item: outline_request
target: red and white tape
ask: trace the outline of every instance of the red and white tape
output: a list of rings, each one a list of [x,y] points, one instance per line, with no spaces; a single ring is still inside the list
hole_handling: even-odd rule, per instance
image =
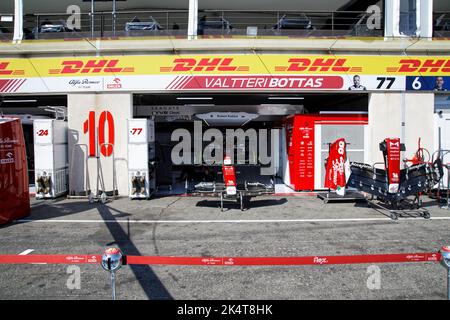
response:
[[[282,265],[286,266],[309,265],[331,265],[381,263],[400,263],[423,262],[439,262],[441,259],[441,253],[417,253],[383,254],[352,255],[330,256],[309,256],[287,257],[193,257],[171,256],[125,256],[124,264],[131,265],[175,265],[198,266],[202,265],[207,266],[271,266]],[[27,255],[23,256],[19,255],[0,255],[0,264],[101,264],[101,255]]]
[[[43,255],[38,254],[34,255],[0,255],[0,264],[99,264],[101,261],[101,255],[75,255],[77,254],[69,255]]]

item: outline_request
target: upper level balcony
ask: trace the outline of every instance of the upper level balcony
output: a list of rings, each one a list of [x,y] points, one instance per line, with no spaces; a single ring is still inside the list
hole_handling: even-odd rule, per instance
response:
[[[397,34],[387,31],[392,25],[392,8],[386,5],[389,0],[336,0],[331,2],[326,0],[283,0],[271,1],[249,0],[229,0],[225,2],[213,0],[198,0],[199,8],[194,15],[187,10],[188,0],[114,0],[39,0],[23,0],[23,41],[13,43],[14,19],[14,0],[1,0],[0,8],[0,54],[24,54],[100,52],[173,52],[215,50],[278,50],[287,50],[323,52],[375,52],[403,53],[409,51],[417,53],[448,51],[450,47],[446,42],[450,34],[450,2],[446,0],[433,0],[433,37],[423,36],[416,31],[425,29],[419,16],[424,13],[425,7],[417,8],[417,0],[401,0],[398,10]],[[196,17],[196,32],[192,33],[192,16]],[[432,39],[444,41],[427,41]]]
[[[262,10],[249,10],[245,11],[229,10],[201,10],[198,15],[198,38],[215,36],[226,37],[353,37],[383,37],[383,12],[350,11],[326,11],[286,10],[282,11]],[[75,17],[73,14],[61,13],[36,13],[24,15],[24,40],[49,39],[65,39],[125,37],[186,37],[188,30],[188,10],[130,10],[128,11],[100,11],[92,13],[81,13]],[[0,22],[0,37],[4,40],[12,39],[13,29],[13,21],[8,21],[7,17],[13,18],[13,14],[2,14],[5,20]]]

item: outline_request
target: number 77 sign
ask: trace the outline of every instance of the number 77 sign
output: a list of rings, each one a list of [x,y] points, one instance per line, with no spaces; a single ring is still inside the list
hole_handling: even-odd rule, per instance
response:
[[[83,124],[83,133],[88,134],[88,144],[89,156],[94,157],[97,153],[96,151],[98,146],[101,154],[106,157],[111,156],[113,148],[115,141],[115,136],[114,119],[112,115],[109,111],[105,111],[101,112],[99,118],[97,128],[96,125],[96,116],[95,111],[90,111],[87,120]],[[96,132],[98,132],[98,143],[97,145]],[[106,138],[106,125],[108,134]]]
[[[131,134],[134,135],[139,135],[141,134],[143,129],[141,128],[132,128],[131,130]]]

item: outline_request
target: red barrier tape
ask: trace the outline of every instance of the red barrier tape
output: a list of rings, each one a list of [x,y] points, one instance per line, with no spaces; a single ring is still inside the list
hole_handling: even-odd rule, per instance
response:
[[[282,265],[328,265],[351,264],[384,263],[432,262],[439,262],[441,259],[441,253],[404,253],[400,254],[383,254],[361,255],[333,256],[314,256],[292,257],[181,257],[159,256],[126,256],[126,264],[131,265],[201,265],[234,266],[259,266]],[[101,255],[0,255],[0,264],[99,264],[101,261]]]
[[[99,264],[101,261],[101,255],[0,255],[0,264]]]
[[[131,256],[127,256],[127,264],[164,265],[211,265],[234,266],[253,266],[276,265],[319,265],[354,264],[377,263],[423,262],[435,262],[440,261],[441,257],[440,253],[411,253],[409,254],[390,254],[368,255],[334,256],[315,256],[293,257],[185,257]]]

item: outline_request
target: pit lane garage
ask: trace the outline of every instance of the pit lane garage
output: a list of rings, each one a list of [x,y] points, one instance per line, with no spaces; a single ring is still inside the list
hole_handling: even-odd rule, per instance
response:
[[[162,95],[134,94],[134,121],[145,120],[148,133],[148,145],[139,152],[138,145],[143,141],[136,141],[136,147],[132,146],[134,137],[129,137],[129,177],[131,198],[146,197],[150,194],[191,194],[214,193],[218,190],[224,190],[223,163],[224,156],[232,156],[238,189],[249,190],[253,187],[262,193],[276,193],[281,194],[301,191],[323,189],[324,162],[328,154],[329,144],[342,136],[348,143],[347,150],[350,161],[365,161],[367,147],[368,97],[366,93],[352,93],[341,94],[322,93],[282,94],[244,94],[240,93],[214,94],[168,94]],[[226,154],[227,138],[230,133],[236,134],[240,130],[245,133],[244,141],[233,137],[233,154]],[[265,155],[273,157],[273,163],[264,162]],[[129,135],[134,135],[131,127],[136,125],[128,123]],[[189,133],[189,142],[180,136]],[[267,149],[262,149],[262,139],[266,142]],[[174,155],[181,157],[182,161],[174,161]],[[212,155],[212,160],[205,159],[205,155]],[[268,169],[262,174],[261,168]],[[217,140],[217,134],[223,138]],[[259,135],[266,130],[266,135]]]
[[[62,122],[66,121],[67,95],[28,95],[16,96],[0,96],[0,114],[9,117],[16,117],[21,120],[25,143],[28,171],[28,179],[31,193],[35,193],[36,173],[35,145],[36,143],[33,125],[36,120],[42,121],[51,121],[58,119]],[[67,148],[61,153],[63,166],[67,167]],[[37,165],[45,167],[48,171],[48,165],[41,162]],[[67,176],[64,180],[63,184],[67,184]],[[66,192],[68,187],[62,187]]]

